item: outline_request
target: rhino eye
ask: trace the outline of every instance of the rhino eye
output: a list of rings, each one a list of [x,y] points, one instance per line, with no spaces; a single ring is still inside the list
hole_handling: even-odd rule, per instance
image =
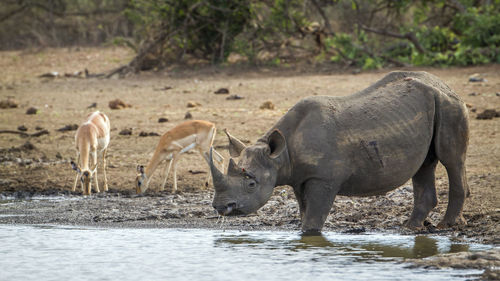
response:
[[[248,186],[251,188],[254,188],[256,186],[256,182],[254,181],[250,181],[252,182],[249,182]]]

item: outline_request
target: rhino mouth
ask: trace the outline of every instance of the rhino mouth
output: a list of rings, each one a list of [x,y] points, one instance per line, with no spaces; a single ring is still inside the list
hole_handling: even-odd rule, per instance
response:
[[[216,210],[219,215],[224,216],[236,216],[245,215],[245,213],[238,208],[234,202],[223,207],[217,207]]]

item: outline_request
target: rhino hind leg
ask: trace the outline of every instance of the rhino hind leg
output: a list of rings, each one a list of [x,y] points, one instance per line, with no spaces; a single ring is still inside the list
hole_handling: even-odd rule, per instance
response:
[[[449,110],[442,118],[436,132],[435,144],[436,154],[439,160],[445,167],[448,175],[449,183],[448,204],[446,212],[443,219],[438,225],[439,228],[446,228],[458,224],[465,224],[466,222],[462,214],[464,204],[466,197],[470,195],[468,184],[467,185],[465,162],[469,135],[467,114],[463,106],[463,110],[456,110],[453,115]]]
[[[416,174],[412,177],[414,197],[414,207],[409,220],[407,221],[406,226],[413,229],[421,228],[425,219],[429,213],[438,203],[435,185],[435,171],[437,163],[437,159],[430,152],[426,160]]]

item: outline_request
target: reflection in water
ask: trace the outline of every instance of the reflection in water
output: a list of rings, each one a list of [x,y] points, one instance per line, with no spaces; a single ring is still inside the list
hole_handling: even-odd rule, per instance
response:
[[[366,260],[383,261],[387,258],[424,258],[444,253],[452,253],[465,251],[469,251],[469,245],[465,244],[452,243],[440,250],[437,239],[426,236],[407,236],[405,240],[398,239],[392,241],[391,236],[377,235],[354,235],[334,234],[327,237],[323,235],[302,235],[297,239],[278,241],[268,241],[264,239],[247,235],[233,235],[221,237],[215,241],[215,246],[234,246],[274,248],[287,249],[292,251],[324,249],[322,250],[330,250],[321,254],[329,253],[335,255],[347,255],[360,258],[359,260]]]
[[[283,281],[348,280],[410,280],[414,281],[443,280],[465,280],[464,274],[480,274],[479,270],[459,270],[451,269],[431,270],[419,268],[407,268],[401,257],[422,257],[438,253],[469,249],[468,245],[455,244],[445,237],[405,236],[393,234],[368,234],[360,235],[328,233],[318,236],[302,236],[295,232],[245,231],[220,231],[197,229],[115,229],[63,226],[13,226],[0,224],[0,280],[28,281],[51,280],[196,280],[212,281],[237,280]],[[470,250],[478,250],[478,244],[470,244]]]

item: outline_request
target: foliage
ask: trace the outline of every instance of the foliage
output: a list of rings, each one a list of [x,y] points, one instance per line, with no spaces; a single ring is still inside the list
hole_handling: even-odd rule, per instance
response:
[[[237,53],[251,63],[266,63],[282,65],[294,60],[304,59],[316,63],[341,63],[365,69],[374,69],[389,65],[469,65],[493,62],[500,63],[500,0],[398,0],[237,0],[22,0],[5,0],[0,3],[0,42],[0,49],[33,44],[60,46],[70,44],[113,42],[130,46],[137,52],[140,65],[152,60],[166,64],[173,61],[188,61],[216,63],[225,62],[231,53]]]

